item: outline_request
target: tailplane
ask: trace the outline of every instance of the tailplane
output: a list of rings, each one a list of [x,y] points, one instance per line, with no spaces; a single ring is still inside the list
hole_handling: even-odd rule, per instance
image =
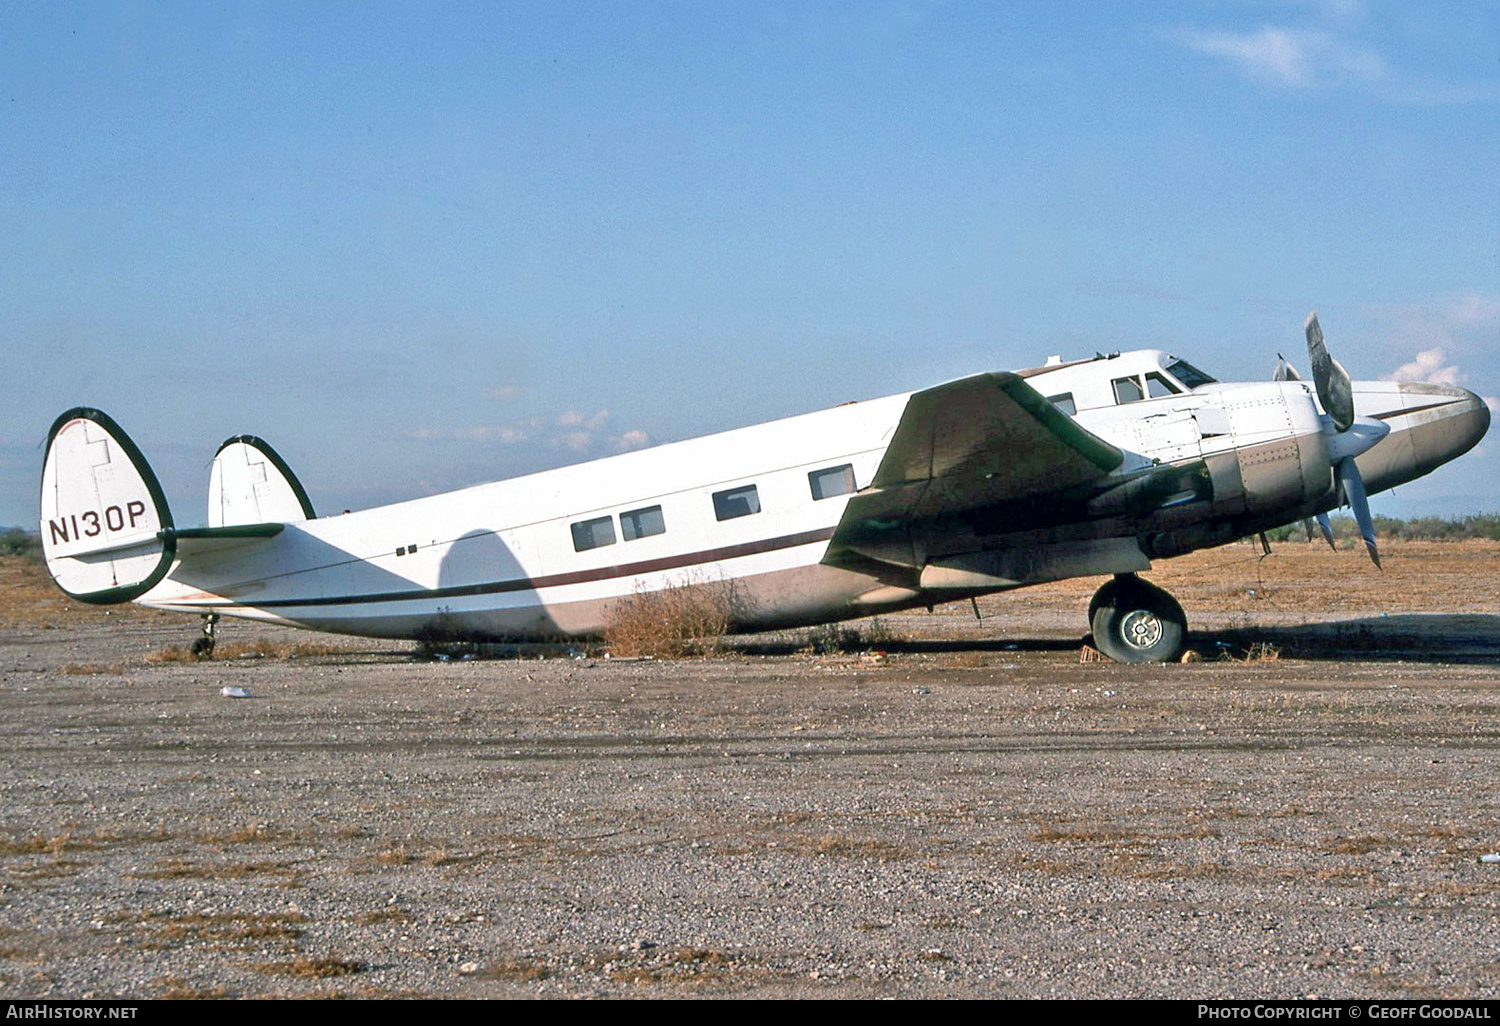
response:
[[[96,605],[131,601],[149,591],[168,573],[176,552],[171,514],[158,480],[138,448],[110,417],[98,410],[79,407],[65,412],[55,421],[49,433],[42,479],[40,531],[48,570],[59,587],[71,597]]]

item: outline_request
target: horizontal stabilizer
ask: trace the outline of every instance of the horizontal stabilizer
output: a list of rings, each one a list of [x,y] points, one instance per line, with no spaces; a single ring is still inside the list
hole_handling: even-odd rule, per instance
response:
[[[280,455],[266,441],[250,435],[240,435],[226,440],[215,455],[211,471],[208,506],[208,523],[211,528],[239,525],[296,522],[315,518],[314,509],[301,483]]]
[[[130,601],[150,590],[166,575],[176,553],[171,515],[158,480],[137,447],[112,419],[99,410],[76,408],[61,415],[49,431],[42,480],[40,532],[49,573],[64,592],[81,601],[102,604]]]
[[[185,561],[201,555],[213,555],[227,550],[243,548],[280,535],[285,529],[285,523],[263,523],[170,530],[170,534],[174,540],[178,556]]]

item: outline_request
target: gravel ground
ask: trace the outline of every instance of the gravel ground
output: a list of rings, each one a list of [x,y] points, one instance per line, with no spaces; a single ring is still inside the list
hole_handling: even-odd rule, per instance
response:
[[[1079,662],[1077,633],[1058,632],[1055,609],[1087,602],[1088,588],[984,607],[1004,619],[1008,640],[955,614],[887,620],[881,656],[798,652],[806,639],[747,641],[724,658],[664,663],[565,658],[416,661],[404,647],[353,640],[326,654],[155,664],[147,656],[193,637],[189,621],[152,614],[11,626],[0,633],[0,988],[7,997],[211,996],[1374,997],[1500,997],[1500,867],[1477,859],[1499,848],[1500,619],[1455,613],[1259,628],[1232,609],[1193,638],[1201,650],[1268,639],[1306,657],[1145,667]],[[230,624],[224,640],[309,641],[320,637]],[[250,699],[223,698],[224,686],[247,687]]]

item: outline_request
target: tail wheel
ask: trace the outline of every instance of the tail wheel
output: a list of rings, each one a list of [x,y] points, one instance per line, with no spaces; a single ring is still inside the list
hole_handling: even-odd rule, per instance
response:
[[[1095,645],[1114,661],[1125,663],[1163,662],[1175,659],[1181,652],[1186,632],[1186,619],[1182,608],[1170,594],[1132,575],[1120,575],[1100,588],[1091,605],[1091,622]]]

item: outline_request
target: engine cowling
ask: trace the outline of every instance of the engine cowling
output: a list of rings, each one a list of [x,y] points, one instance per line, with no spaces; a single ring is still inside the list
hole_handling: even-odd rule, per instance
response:
[[[1299,382],[1284,382],[1228,394],[1222,408],[1228,423],[1228,437],[1234,448],[1205,456],[1213,485],[1215,514],[1268,513],[1284,510],[1293,517],[1300,508],[1328,497],[1334,487],[1327,443],[1317,407],[1307,387]]]

